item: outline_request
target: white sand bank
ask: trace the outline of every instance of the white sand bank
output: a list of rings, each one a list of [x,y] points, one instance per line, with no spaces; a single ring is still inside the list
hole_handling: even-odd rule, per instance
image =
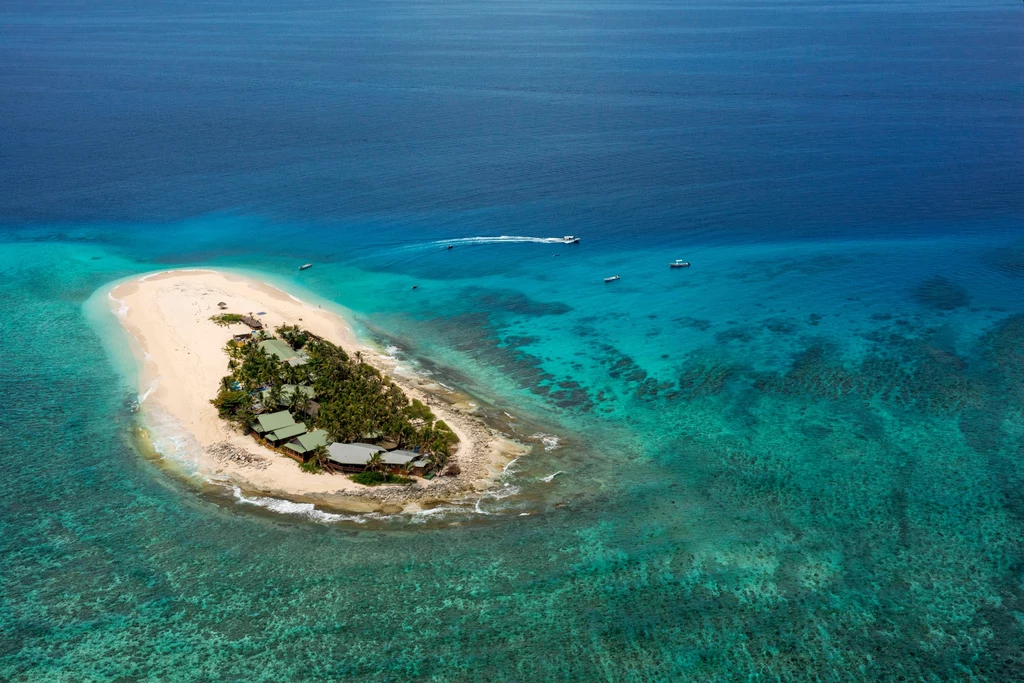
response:
[[[523,452],[523,447],[505,439],[475,416],[452,404],[442,388],[427,379],[393,374],[394,360],[358,342],[351,328],[340,315],[301,301],[268,284],[232,273],[209,270],[181,270],[150,275],[117,285],[110,293],[111,309],[138,344],[139,388],[145,422],[180,426],[189,445],[184,456],[200,477],[234,483],[246,490],[357,511],[393,509],[415,500],[450,499],[487,488],[501,472],[504,464]],[[423,400],[461,439],[452,460],[462,470],[458,477],[439,477],[430,482],[418,479],[413,487],[364,487],[341,475],[303,473],[295,461],[258,445],[250,436],[240,434],[219,418],[211,402],[228,367],[224,346],[234,331],[209,321],[219,311],[218,302],[226,302],[228,312],[257,315],[271,329],[284,323],[297,324],[351,352],[362,351],[364,359],[391,377],[412,398]],[[248,452],[248,457],[230,459],[218,454],[225,442]]]

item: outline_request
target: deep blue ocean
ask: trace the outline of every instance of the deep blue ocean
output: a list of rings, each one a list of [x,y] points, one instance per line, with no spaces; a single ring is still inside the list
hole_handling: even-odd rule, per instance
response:
[[[1024,7],[1020,3],[759,1],[635,2],[358,0],[7,2],[0,13],[0,681],[1024,681]],[[535,446],[471,509],[353,520],[257,506],[173,475],[138,441],[137,384],[111,351],[120,339],[104,297],[111,281],[156,270],[200,265],[239,269],[342,308],[361,334],[472,397],[506,432]],[[583,236],[571,247],[548,238]]]

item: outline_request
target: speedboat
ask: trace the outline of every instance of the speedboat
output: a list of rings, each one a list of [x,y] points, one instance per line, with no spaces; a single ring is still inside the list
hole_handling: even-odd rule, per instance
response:
[[[580,242],[580,238],[571,235],[563,236],[563,244],[577,244]]]
[[[620,279],[620,276],[616,275],[610,277],[604,278],[604,282],[607,283],[615,281]]]
[[[682,268],[689,267],[691,263],[677,259],[669,264],[671,268]]]
[[[300,271],[308,269],[312,267],[312,263],[307,263],[299,267]]]

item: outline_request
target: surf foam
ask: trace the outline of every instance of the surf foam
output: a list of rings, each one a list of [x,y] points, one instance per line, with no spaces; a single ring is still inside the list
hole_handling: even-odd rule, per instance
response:
[[[319,510],[311,503],[301,503],[265,496],[258,496],[248,497],[243,494],[237,485],[230,485],[234,496],[239,503],[257,506],[282,514],[299,516],[319,523],[334,523],[344,521],[353,521],[359,523],[365,523],[367,518],[363,516],[353,516],[326,512]]]

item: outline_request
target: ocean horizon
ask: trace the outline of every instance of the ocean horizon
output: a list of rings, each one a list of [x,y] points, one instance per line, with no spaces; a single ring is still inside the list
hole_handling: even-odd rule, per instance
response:
[[[146,5],[106,0],[85,5],[15,2],[0,7],[0,296],[0,468],[0,679],[14,681],[245,680],[1024,681],[1024,184],[1021,7],[980,3],[646,2],[329,3],[309,0],[281,7],[240,0],[197,6],[175,0]],[[343,315],[361,339],[480,405],[491,425],[532,448],[476,499],[410,514],[351,514],[190,477],[188,436],[177,423],[147,414],[134,356],[108,297],[114,283],[156,271],[214,268],[248,275]]]

